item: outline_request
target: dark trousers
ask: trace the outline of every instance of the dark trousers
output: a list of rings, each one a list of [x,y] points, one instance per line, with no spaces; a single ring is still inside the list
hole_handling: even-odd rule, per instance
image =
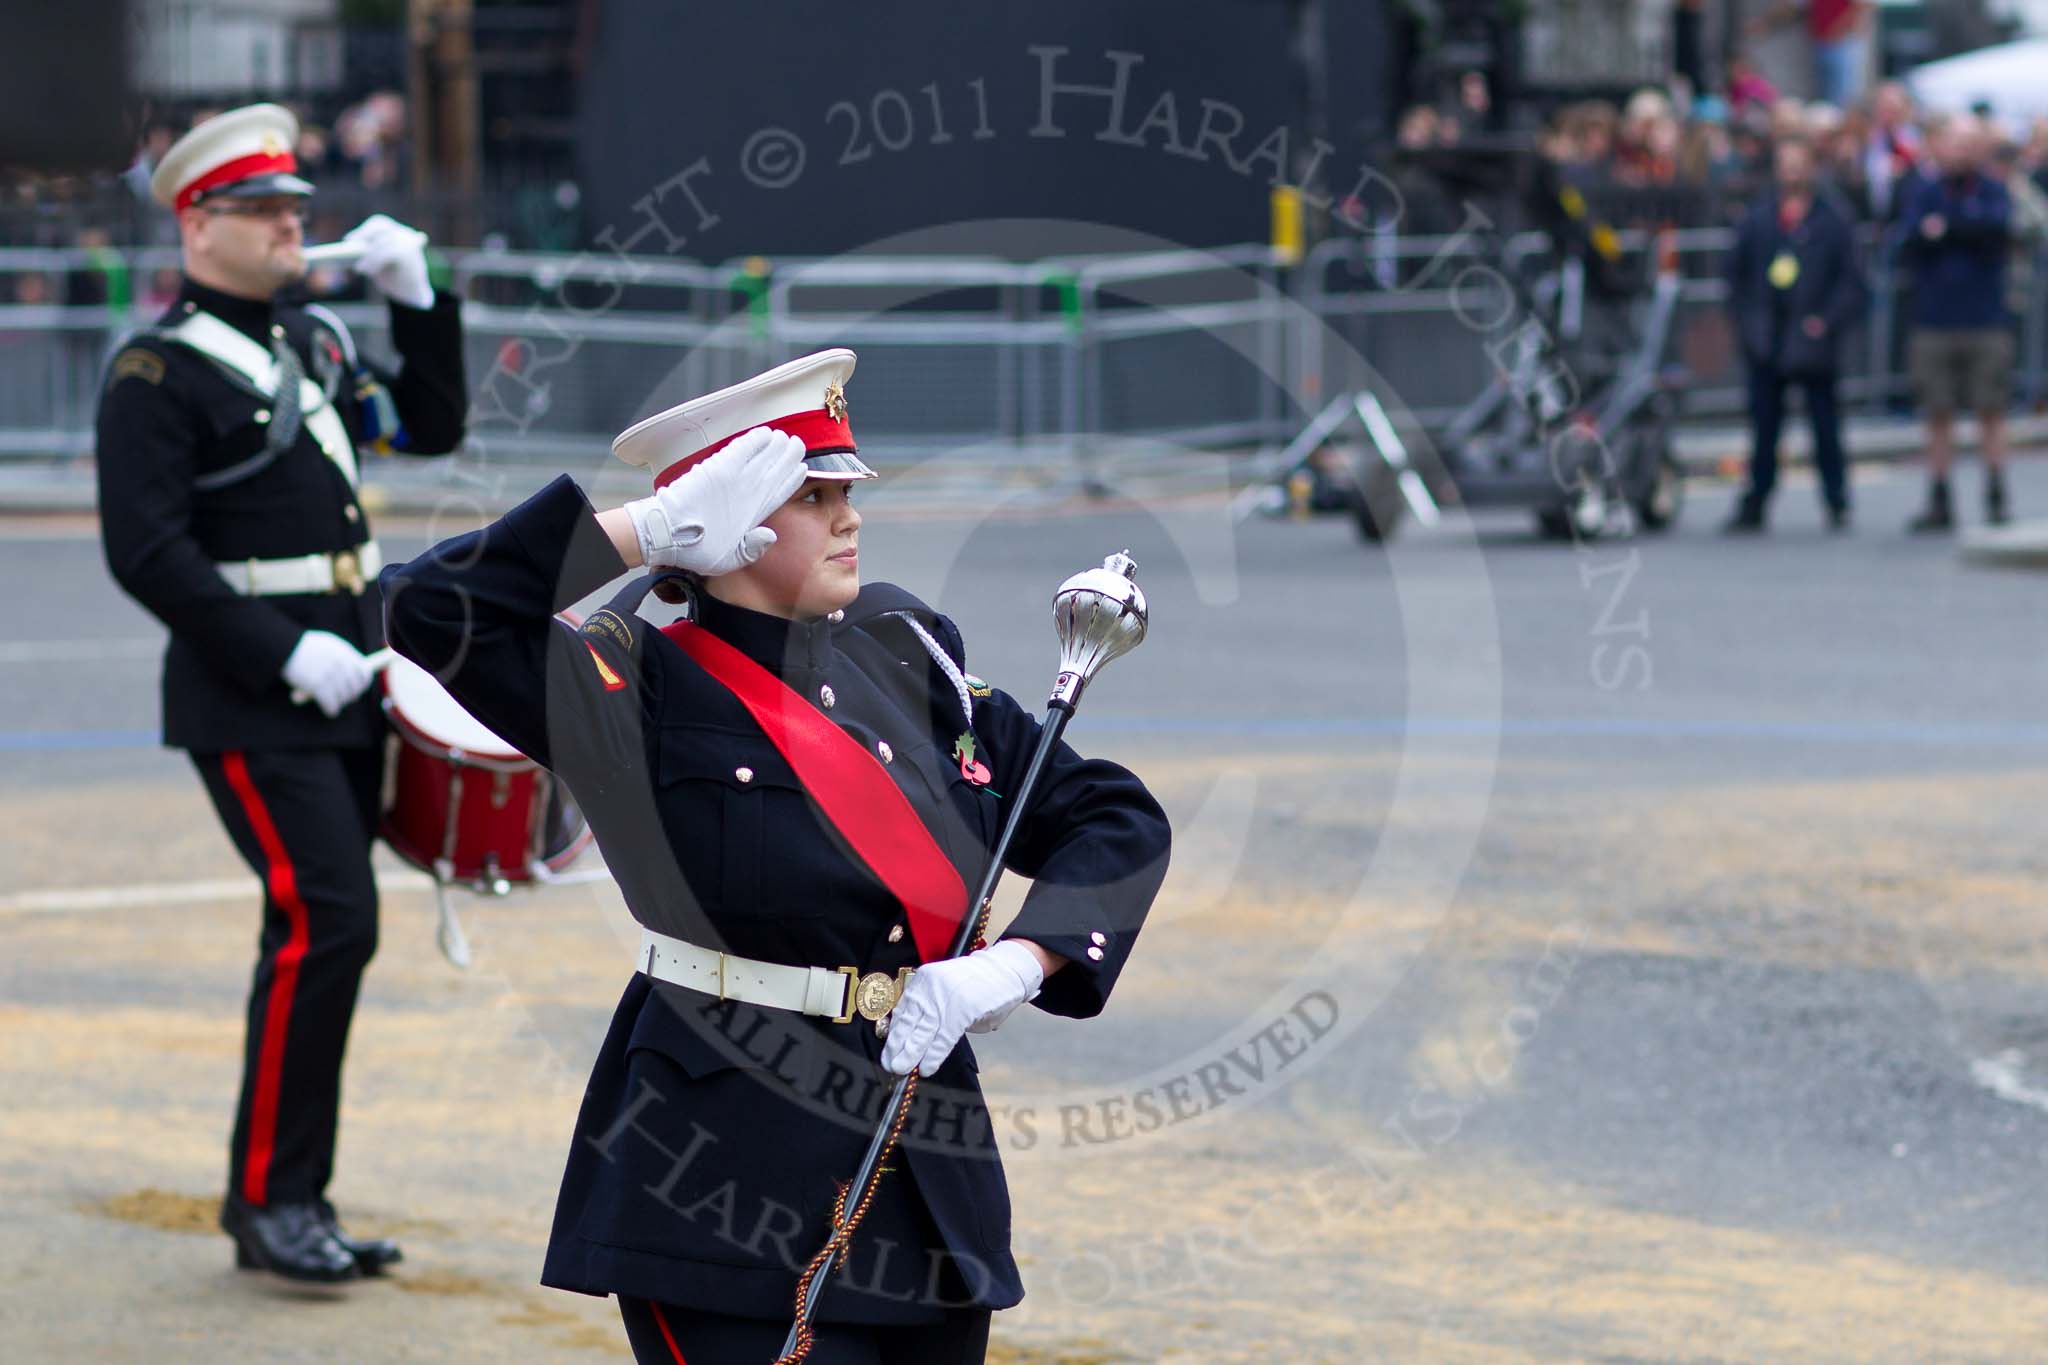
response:
[[[361,977],[377,945],[377,896],[368,855],[376,826],[382,758],[380,749],[354,750],[280,750],[191,755],[221,819],[239,852],[264,883],[264,916],[248,1005],[244,1068],[230,1155],[230,1193],[256,1206],[320,1200],[332,1171],[346,1040]]]
[[[619,1305],[635,1360],[642,1365],[766,1365],[780,1357],[791,1321],[767,1321],[711,1314],[645,1300],[620,1297]],[[950,1309],[940,1323],[917,1326],[859,1326],[830,1324],[817,1326],[808,1365],[980,1365],[985,1360],[991,1315],[984,1309]]]
[[[1837,376],[1832,373],[1786,376],[1774,366],[1754,364],[1749,369],[1749,397],[1753,436],[1747,504],[1761,514],[1776,484],[1778,465],[1777,448],[1783,425],[1785,388],[1796,384],[1804,395],[1813,438],[1814,458],[1826,504],[1835,510],[1848,508],[1846,459],[1841,439],[1839,410],[1836,395]]]

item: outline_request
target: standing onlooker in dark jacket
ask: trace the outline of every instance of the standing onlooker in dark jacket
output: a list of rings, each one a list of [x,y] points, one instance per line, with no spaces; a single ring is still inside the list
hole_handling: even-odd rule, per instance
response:
[[[1774,185],[1750,207],[1739,228],[1728,268],[1729,306],[1747,364],[1753,439],[1749,489],[1724,528],[1728,533],[1760,533],[1775,482],[1785,385],[1796,383],[1804,393],[1829,524],[1839,530],[1848,525],[1849,495],[1836,392],[1842,334],[1860,318],[1866,306],[1866,286],[1857,261],[1849,214],[1832,194],[1816,191],[1814,150],[1806,141],[1782,139],[1773,152]]]
[[[1878,87],[1872,99],[1871,123],[1862,148],[1864,180],[1868,186],[1873,219],[1888,222],[1901,206],[1901,199],[1923,157],[1922,140],[1913,123],[1914,111],[1910,94],[1900,82],[1888,81]]]
[[[2002,523],[2007,515],[2003,468],[2014,349],[2004,294],[2004,275],[2011,222],[2011,201],[2005,186],[1985,171],[1986,133],[1975,117],[1958,116],[1945,123],[1934,144],[1940,176],[1915,185],[1902,213],[1903,253],[1914,269],[1915,330],[1910,342],[1909,365],[1927,421],[1930,486],[1927,507],[1909,526],[1915,532],[1948,531],[1954,524],[1948,477],[1953,458],[1953,422],[1958,409],[1974,410],[1979,416],[1986,475],[1985,502],[1988,521]]]

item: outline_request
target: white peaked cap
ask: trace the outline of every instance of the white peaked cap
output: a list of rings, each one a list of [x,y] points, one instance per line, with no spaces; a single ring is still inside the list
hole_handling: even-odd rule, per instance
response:
[[[183,209],[203,197],[219,195],[312,194],[313,186],[296,174],[297,119],[284,107],[265,103],[230,110],[198,124],[173,144],[151,175],[152,196],[166,208]]]
[[[656,488],[666,485],[746,431],[765,426],[800,437],[806,448],[805,466],[808,477],[852,480],[876,477],[875,472],[859,459],[847,415],[846,387],[856,364],[855,352],[837,347],[796,359],[719,391],[686,402],[633,425],[614,440],[612,450],[625,463],[653,471]]]

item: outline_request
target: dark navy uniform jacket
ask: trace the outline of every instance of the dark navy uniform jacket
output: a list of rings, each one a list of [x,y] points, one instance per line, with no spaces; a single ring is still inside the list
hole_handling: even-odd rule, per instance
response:
[[[356,549],[371,533],[355,489],[303,426],[293,445],[252,475],[209,490],[206,477],[244,464],[265,450],[267,403],[205,356],[183,344],[144,332],[117,354],[107,373],[98,414],[96,452],[103,548],[116,581],[171,630],[162,673],[164,743],[196,751],[365,747],[383,742],[375,687],[333,720],[312,705],[294,705],[279,672],[305,629],[329,630],[366,652],[381,646],[381,613],[374,583],[364,593],[246,596],[229,587],[215,567],[217,562],[283,558]],[[431,310],[391,306],[391,336],[403,363],[396,372],[382,373],[407,437],[407,453],[443,454],[461,443],[467,408],[458,300],[439,293]],[[315,356],[332,343],[303,307],[228,295],[187,280],[177,303],[159,321],[168,327],[200,308],[268,347],[280,327],[309,377],[318,378],[328,362]],[[351,379],[343,375],[336,405],[353,442],[363,437]]]
[[[2012,203],[2009,191],[1994,176],[1972,174],[1958,177],[1919,178],[1906,190],[1896,230],[1902,234],[1901,254],[1914,270],[1914,322],[1923,329],[2003,328],[2007,322],[2004,280],[2011,236]],[[1942,216],[1947,226],[1941,238],[1928,239],[1920,228],[1929,214]]]
[[[1764,193],[1745,213],[1727,262],[1728,304],[1746,357],[1752,365],[1772,367],[1791,377],[1837,373],[1846,333],[1864,316],[1869,291],[1857,258],[1854,227],[1837,195],[1823,188],[1814,193],[1804,220],[1788,231],[1782,224],[1777,192]],[[1781,254],[1789,256],[1796,267],[1792,281],[1783,288],[1772,279],[1772,267]],[[1808,336],[1802,324],[1812,315],[1821,317],[1826,326],[1820,338]]]
[[[634,610],[645,579],[575,630],[550,617],[625,571],[579,489],[565,476],[492,525],[385,574],[389,637],[396,649],[435,673],[477,718],[568,782],[636,919],[671,937],[775,962],[894,973],[919,961],[900,906],[822,821],[784,760],[734,696]],[[633,975],[594,1066],[571,1147],[543,1275],[545,1284],[774,1319],[790,1312],[797,1272],[825,1238],[838,1185],[853,1176],[894,1078],[881,1070],[875,1027],[729,1002]],[[911,612],[958,663],[965,653],[953,624],[898,588],[870,584],[841,618],[792,622],[701,598],[699,623],[767,668],[879,758],[971,889],[1040,733],[1038,720],[998,689],[975,698],[972,729],[993,780],[976,787],[952,757],[966,723],[957,691],[897,613]],[[918,1089],[916,1107],[847,1263],[821,1301],[823,1321],[927,1321],[949,1306],[1009,1307],[1023,1292],[1010,1248],[1010,1203],[971,1049],[964,1044]],[[1008,935],[1028,938],[1071,961],[1047,980],[1035,1003],[1051,1013],[1082,1018],[1100,1012],[1166,870],[1170,830],[1159,806],[1127,770],[1059,746],[1008,861],[1035,883]]]

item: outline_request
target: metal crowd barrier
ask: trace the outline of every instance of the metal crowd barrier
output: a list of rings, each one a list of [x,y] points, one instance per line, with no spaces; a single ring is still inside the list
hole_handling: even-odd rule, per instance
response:
[[[1139,443],[1265,453],[1279,449],[1331,395],[1370,381],[1425,428],[1438,428],[1489,381],[1496,353],[1528,309],[1500,284],[1504,276],[1529,284],[1540,310],[1567,296],[1545,281],[1546,241],[1526,232],[1483,247],[1470,238],[1336,237],[1291,264],[1262,246],[1016,262],[981,258],[867,257],[709,265],[667,258],[476,251],[449,252],[451,287],[464,298],[473,399],[472,441],[492,459],[554,463],[588,459],[635,419],[818,346],[849,344],[863,353],[856,400],[864,451],[880,464],[908,463],[934,451],[1000,448],[1006,459],[1088,479],[1101,448]],[[175,248],[0,251],[0,457],[70,457],[89,453],[99,377],[114,346],[166,307],[179,279]],[[1686,418],[1739,418],[1745,406],[1739,351],[1723,311],[1729,228],[1623,235],[1627,253],[1667,252],[1682,281],[1669,361],[1687,368]],[[1880,411],[1905,403],[1906,279],[1875,232],[1865,232],[1874,307],[1846,354],[1843,396],[1851,410]],[[2018,317],[2017,401],[2039,403],[2048,366],[2048,256],[2042,257]],[[384,309],[359,298],[333,304],[371,355],[388,353]]]

